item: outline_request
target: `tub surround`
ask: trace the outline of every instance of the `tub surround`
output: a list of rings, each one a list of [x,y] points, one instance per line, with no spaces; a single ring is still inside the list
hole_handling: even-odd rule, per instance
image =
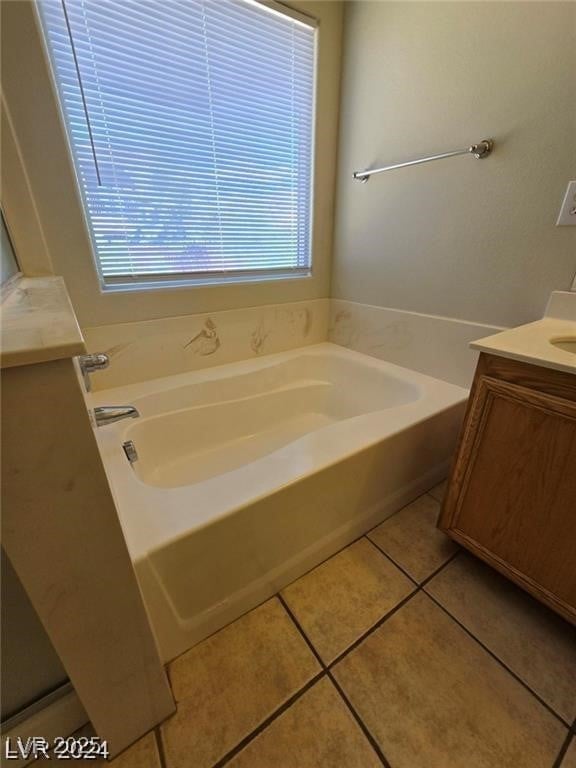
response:
[[[62,277],[40,277],[32,278],[20,277],[3,287],[2,308],[1,349],[1,368],[38,363],[45,361],[67,358],[82,354],[87,350]]]
[[[107,352],[111,360],[110,368],[91,376],[94,391],[112,388],[242,360],[247,360],[329,340],[334,343],[460,386],[470,387],[478,354],[468,347],[471,341],[499,331],[499,327],[340,300],[319,299],[310,301],[248,308],[133,323],[85,328],[84,333],[89,352]]]
[[[120,386],[266,355],[325,341],[327,337],[329,306],[328,298],[308,301],[262,306],[131,323],[85,328],[84,333],[89,352],[104,352],[109,355],[111,363],[108,369],[98,372],[91,377],[94,390]]]
[[[565,340],[572,341],[576,351],[576,292],[552,292],[544,317],[540,320],[481,339],[472,343],[471,347],[476,350],[515,360],[570,373],[576,373],[576,353],[554,343]]]
[[[462,387],[470,387],[479,354],[469,349],[470,342],[492,333],[497,333],[501,328],[454,319],[376,306],[338,299],[331,299],[330,307],[329,341],[343,346]]]

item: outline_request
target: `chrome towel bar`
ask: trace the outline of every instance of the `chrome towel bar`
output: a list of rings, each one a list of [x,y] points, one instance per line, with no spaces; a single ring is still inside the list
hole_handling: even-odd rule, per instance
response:
[[[491,139],[485,139],[466,148],[434,155],[377,168],[354,172],[353,178],[362,182],[366,183],[371,176],[386,171],[425,163],[454,156],[471,154],[478,159],[483,159],[490,155],[494,146],[494,141]]]

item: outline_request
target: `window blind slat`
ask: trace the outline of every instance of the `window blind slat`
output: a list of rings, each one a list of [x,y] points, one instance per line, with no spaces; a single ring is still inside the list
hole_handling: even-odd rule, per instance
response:
[[[124,29],[128,33],[138,37],[138,30],[145,30],[147,39],[154,41],[156,47],[172,48],[179,45],[185,49],[191,37],[201,37],[203,24],[211,24],[214,33],[229,26],[242,31],[241,40],[259,40],[260,48],[284,40],[289,37],[307,47],[305,42],[309,35],[309,28],[298,24],[286,24],[288,17],[279,24],[270,24],[270,14],[261,8],[253,11],[241,0],[237,2],[230,0],[221,3],[217,2],[206,2],[201,10],[198,5],[172,3],[169,16],[165,17],[161,29],[156,24],[157,15],[155,11],[150,12],[150,4],[121,2],[102,2],[98,4],[92,3],[88,5],[69,5],[69,17],[74,20],[83,23],[85,17],[90,18],[90,26],[100,21],[106,24],[112,21],[113,28],[108,28],[109,33],[115,37],[117,29]],[[231,38],[230,45],[237,44],[236,38]],[[169,32],[170,36],[166,38],[165,32]]]
[[[150,79],[166,83],[161,79],[168,75],[172,81],[186,83],[189,76],[206,76],[206,52],[202,56],[187,56],[180,59],[173,51],[169,60],[180,66],[175,73],[166,60],[166,56],[155,55],[139,50],[136,45],[129,50],[115,50],[113,60],[106,60],[106,49],[93,44],[91,40],[78,35],[74,40],[76,49],[80,55],[80,64],[86,55],[100,58],[99,67],[101,73],[111,72],[120,78],[124,75],[145,73]],[[277,61],[273,57],[273,52],[256,55],[247,47],[244,51],[237,51],[233,63],[242,65],[242,70],[235,70],[235,81],[248,81],[252,77],[264,79],[274,75],[286,78],[290,71],[286,68],[292,64],[292,57],[286,57]],[[230,71],[230,55],[209,50],[208,54],[211,60],[211,77],[218,76],[218,73]],[[313,58],[300,56],[301,63],[312,64]],[[68,44],[65,38],[56,47],[62,48]],[[86,69],[82,76],[90,76],[90,70]],[[293,86],[299,85],[297,80]],[[154,67],[153,74],[150,67]]]
[[[242,0],[165,0],[161,3],[142,3],[138,0],[42,0],[42,17],[72,145],[103,285],[184,276],[273,274],[284,271],[298,274],[311,267],[311,200],[315,27]]]
[[[189,16],[185,22],[185,31],[175,24],[170,25],[164,24],[161,30],[152,25],[143,25],[141,21],[134,25],[133,18],[126,15],[126,6],[121,9],[120,15],[108,13],[109,4],[103,3],[102,8],[107,9],[99,13],[89,6],[75,14],[72,8],[69,18],[76,25],[75,40],[90,42],[91,36],[84,24],[87,17],[90,30],[105,31],[109,42],[117,47],[119,54],[124,57],[134,56],[134,52],[140,52],[154,60],[164,63],[161,54],[168,52],[184,63],[191,57],[199,62],[203,59],[197,51],[189,47],[190,40],[204,45],[204,19],[198,19],[195,26],[191,27]],[[292,50],[297,50],[303,58],[312,58],[312,52],[307,44],[308,34],[286,30],[277,35],[268,25],[262,30],[257,29],[253,19],[247,24],[226,15],[205,20],[210,27],[210,37],[208,42],[220,41],[219,47],[213,50],[217,59],[222,58],[225,47],[235,46],[239,52],[250,50],[255,44],[257,48],[253,60],[258,61],[268,56],[272,62],[290,57]],[[223,8],[230,8],[229,2],[223,2]],[[142,30],[147,34],[144,42],[141,36]],[[154,42],[154,47],[146,45],[146,41]],[[126,42],[130,42],[130,48],[126,49]],[[288,40],[291,47],[285,46]]]
[[[261,130],[256,129],[246,121],[239,117],[235,120],[230,118],[223,119],[217,130],[210,131],[207,135],[202,133],[204,126],[201,121],[188,121],[189,125],[185,127],[176,125],[172,121],[149,118],[146,114],[141,115],[141,122],[148,120],[149,127],[145,136],[135,128],[130,112],[110,114],[115,119],[114,127],[98,119],[90,121],[93,132],[104,136],[106,140],[113,135],[127,142],[149,144],[161,152],[170,146],[182,147],[182,141],[201,146],[212,146],[215,138],[232,146],[243,148],[248,141],[256,144],[256,148],[261,146],[273,145],[291,154],[294,144],[287,144],[285,136],[285,126],[273,116]],[[82,112],[70,116],[69,122],[79,133],[85,125],[85,116]],[[310,130],[310,122],[297,122],[296,127]]]

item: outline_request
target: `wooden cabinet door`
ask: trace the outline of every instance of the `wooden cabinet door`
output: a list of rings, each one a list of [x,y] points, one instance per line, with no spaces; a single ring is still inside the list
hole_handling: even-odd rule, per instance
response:
[[[439,524],[450,536],[508,576],[570,620],[576,623],[576,402],[568,392],[566,398],[529,388],[510,380],[503,380],[480,372],[475,383],[456,462]]]

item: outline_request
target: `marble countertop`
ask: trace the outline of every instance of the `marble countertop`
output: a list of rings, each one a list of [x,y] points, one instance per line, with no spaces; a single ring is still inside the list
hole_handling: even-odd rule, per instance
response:
[[[495,334],[471,343],[471,348],[484,352],[541,366],[576,374],[576,354],[561,349],[551,343],[552,340],[576,338],[576,292],[553,292],[543,319]]]
[[[22,277],[6,287],[1,306],[1,341],[0,360],[2,368],[38,363],[72,357],[86,352],[85,343],[62,277],[40,277],[32,278]]]

